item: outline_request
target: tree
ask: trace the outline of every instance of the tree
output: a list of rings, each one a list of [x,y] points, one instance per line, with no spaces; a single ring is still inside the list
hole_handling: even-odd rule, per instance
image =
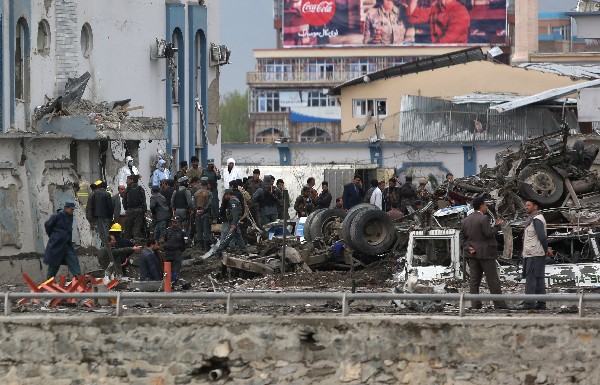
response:
[[[247,93],[242,94],[236,90],[223,95],[220,104],[220,120],[222,131],[222,142],[248,142],[249,140],[248,98]]]

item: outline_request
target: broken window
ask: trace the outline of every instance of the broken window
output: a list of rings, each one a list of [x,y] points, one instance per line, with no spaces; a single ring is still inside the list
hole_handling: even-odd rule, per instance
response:
[[[26,99],[25,91],[26,63],[27,51],[26,53],[28,38],[28,28],[26,20],[24,18],[20,18],[17,23],[16,27],[15,40],[15,99],[24,100]]]
[[[265,130],[261,131],[257,133],[255,138],[255,142],[262,142],[271,143],[283,137],[283,131],[278,128],[272,127]]]
[[[369,115],[382,117],[387,115],[387,104],[386,99],[355,99],[354,102],[353,118],[363,118]]]
[[[43,55],[48,55],[50,46],[50,28],[48,23],[46,20],[42,20],[38,23],[37,40],[37,53]]]
[[[93,36],[91,26],[86,22],[82,27],[80,41],[81,51],[84,57],[89,58],[91,54],[93,46]]]

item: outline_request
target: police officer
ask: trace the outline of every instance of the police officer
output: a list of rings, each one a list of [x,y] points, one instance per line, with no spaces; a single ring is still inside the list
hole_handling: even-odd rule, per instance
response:
[[[266,175],[264,178],[264,185],[255,192],[252,196],[253,201],[257,202],[260,208],[261,220],[260,222],[263,226],[278,219],[278,214],[277,207],[282,195],[281,191],[275,186],[273,185],[275,178],[270,175]]]
[[[310,185],[305,185],[302,189],[302,193],[297,197],[295,201],[294,208],[299,218],[302,217],[306,217],[315,210],[315,203],[312,196],[311,189]]]
[[[176,281],[181,269],[182,259],[182,253],[187,248],[188,236],[185,231],[181,227],[181,218],[178,216],[174,216],[171,220],[171,226],[166,231],[164,238],[164,243],[163,247],[165,252],[165,262],[171,262],[171,270],[174,278],[173,281]]]
[[[226,218],[229,225],[229,230],[225,234],[225,238],[220,240],[221,242],[217,250],[217,255],[227,248],[232,241],[238,245],[242,254],[247,254],[246,246],[242,237],[239,225],[239,220],[243,210],[243,206],[239,200],[235,197],[230,189],[226,189],[222,198],[226,201]]]
[[[200,186],[194,195],[195,222],[196,232],[195,245],[197,245],[201,248],[209,249],[212,242],[212,239],[210,223],[212,192],[208,190],[208,178],[203,176],[200,180]]]

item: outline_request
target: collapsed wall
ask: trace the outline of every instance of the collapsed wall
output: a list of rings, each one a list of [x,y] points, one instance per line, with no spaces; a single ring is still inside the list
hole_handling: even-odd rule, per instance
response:
[[[597,384],[600,377],[600,369],[596,364],[599,357],[596,342],[600,326],[598,319],[525,317],[515,318],[470,317],[466,318],[403,316],[399,317],[327,316],[323,317],[197,316],[167,314],[160,316],[92,317],[4,317],[0,331],[0,375],[11,384],[61,384],[92,383],[115,384],[161,384],[208,383],[210,378],[237,383],[352,384],[543,384],[564,383]]]

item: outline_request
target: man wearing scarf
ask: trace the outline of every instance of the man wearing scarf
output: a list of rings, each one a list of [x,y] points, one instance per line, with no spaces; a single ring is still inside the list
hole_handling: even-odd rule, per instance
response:
[[[525,294],[546,294],[545,283],[545,257],[553,255],[552,249],[548,247],[546,224],[545,217],[539,212],[539,203],[533,200],[527,200],[525,204],[525,211],[529,216],[524,225],[523,244],[523,278],[525,278]],[[535,309],[542,310],[546,310],[546,303],[541,301],[531,301],[523,301],[523,303],[518,309],[527,310]]]

